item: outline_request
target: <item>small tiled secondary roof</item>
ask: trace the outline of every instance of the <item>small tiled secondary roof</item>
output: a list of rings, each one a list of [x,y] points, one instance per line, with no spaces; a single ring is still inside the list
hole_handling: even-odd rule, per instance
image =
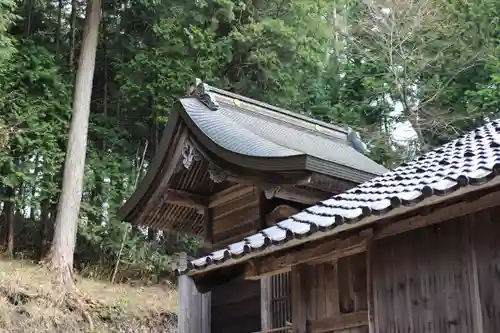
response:
[[[207,138],[215,144],[214,148],[221,148],[226,151],[237,155],[233,163],[237,164],[241,157],[246,156],[254,159],[255,167],[268,168],[263,166],[273,159],[277,161],[292,158],[309,157],[307,166],[315,171],[358,183],[365,181],[388,171],[387,169],[356,150],[348,142],[346,129],[319,121],[258,101],[205,85],[212,98],[217,102],[217,106],[212,109],[206,106],[203,100],[194,96],[182,98],[180,102],[189,122]],[[248,159],[244,167],[251,167]],[[227,159],[232,157],[226,154]]]
[[[213,94],[219,105],[217,111],[209,111],[197,98],[187,98],[181,99],[181,103],[190,118],[203,133],[220,147],[235,153],[248,156],[270,158],[283,158],[307,155],[339,165],[334,172],[337,177],[361,182],[389,171],[355,149],[348,144],[346,130],[341,128],[325,127],[323,123],[312,123],[310,119],[298,119],[288,114],[271,110],[244,100],[233,98],[226,92],[217,90]],[[357,170],[370,174],[368,178],[364,176],[357,177],[353,175]]]
[[[228,261],[240,262],[269,247],[275,247],[299,238],[304,242],[312,238],[318,239],[318,233],[336,229],[344,223],[355,224],[372,215],[380,215],[380,218],[395,208],[413,205],[432,196],[446,196],[465,186],[481,185],[500,175],[500,120],[496,120],[478,128],[471,132],[385,174],[360,185],[344,193],[335,196],[288,218],[241,241],[230,245],[226,248],[189,262],[186,268],[177,271],[180,275],[192,270],[206,270]]]

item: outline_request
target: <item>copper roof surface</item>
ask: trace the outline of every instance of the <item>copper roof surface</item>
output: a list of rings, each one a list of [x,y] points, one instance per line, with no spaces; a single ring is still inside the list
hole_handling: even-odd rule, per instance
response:
[[[435,196],[447,197],[461,189],[488,184],[500,174],[500,120],[496,120],[478,128],[412,161],[343,193],[332,197],[289,218],[227,247],[195,260],[190,261],[185,269],[178,270],[178,274],[208,270],[216,267],[244,261],[248,258],[257,256],[264,250],[271,253],[273,246],[277,249],[288,242],[296,244],[333,234],[338,230],[358,225],[367,220],[375,221],[382,218],[392,211],[398,209],[403,213],[420,202],[423,206]]]

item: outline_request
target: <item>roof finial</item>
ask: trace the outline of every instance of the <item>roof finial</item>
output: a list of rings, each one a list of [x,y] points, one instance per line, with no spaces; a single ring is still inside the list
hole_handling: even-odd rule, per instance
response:
[[[359,133],[353,130],[352,128],[348,127],[347,130],[347,140],[350,145],[357,151],[365,155],[366,155],[370,152],[369,151],[366,145],[361,139]]]
[[[192,93],[192,95],[196,97],[197,99],[211,110],[214,111],[218,110],[219,105],[216,100],[213,94],[211,93],[210,92],[210,88],[207,84],[203,83],[201,79],[197,78],[196,77],[195,83],[195,87]]]

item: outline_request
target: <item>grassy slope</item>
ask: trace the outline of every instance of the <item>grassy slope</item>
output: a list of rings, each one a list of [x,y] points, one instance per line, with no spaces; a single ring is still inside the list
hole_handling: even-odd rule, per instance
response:
[[[61,302],[61,294],[57,292],[52,283],[53,279],[48,271],[40,266],[18,261],[0,261],[0,333],[39,333],[58,333],[89,332],[89,325],[80,312]],[[176,292],[172,286],[152,287],[134,287],[126,285],[112,285],[102,282],[78,278],[77,287],[87,300],[86,308],[91,316],[95,332],[111,333],[174,332],[175,314],[177,310],[176,299]]]

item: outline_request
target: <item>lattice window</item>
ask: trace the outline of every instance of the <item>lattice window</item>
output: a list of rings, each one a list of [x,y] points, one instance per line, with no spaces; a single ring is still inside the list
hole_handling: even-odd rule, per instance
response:
[[[270,308],[271,312],[271,318],[272,328],[287,327],[287,322],[291,322],[291,279],[290,272],[286,272],[271,276],[271,304]],[[288,333],[287,328],[282,330],[276,331],[278,333]]]

